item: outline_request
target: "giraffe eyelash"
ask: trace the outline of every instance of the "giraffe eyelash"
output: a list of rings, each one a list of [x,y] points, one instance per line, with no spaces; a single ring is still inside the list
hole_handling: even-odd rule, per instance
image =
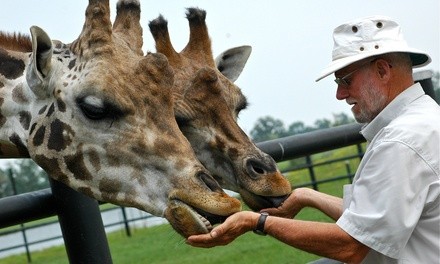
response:
[[[88,97],[83,97],[78,99],[77,102],[78,107],[80,108],[85,117],[91,120],[97,121],[105,119],[112,119],[111,126],[114,121],[124,116],[124,112],[118,107],[108,102],[104,102],[99,99],[92,97]]]

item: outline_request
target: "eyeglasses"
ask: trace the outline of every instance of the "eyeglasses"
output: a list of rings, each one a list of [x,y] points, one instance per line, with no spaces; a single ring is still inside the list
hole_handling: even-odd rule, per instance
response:
[[[378,59],[379,58],[376,58],[374,59],[363,64],[362,64],[354,70],[342,77],[338,77],[334,80],[338,85],[349,86],[351,82],[351,80],[346,79],[348,78],[357,71],[361,69],[365,66],[370,64]]]

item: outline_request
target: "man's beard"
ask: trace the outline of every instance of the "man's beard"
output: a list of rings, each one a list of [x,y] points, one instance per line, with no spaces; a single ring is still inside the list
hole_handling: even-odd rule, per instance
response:
[[[378,90],[370,80],[362,85],[361,90],[361,95],[364,100],[364,107],[359,107],[360,112],[356,113],[353,112],[355,119],[358,123],[369,123],[385,108],[387,99],[386,95]]]

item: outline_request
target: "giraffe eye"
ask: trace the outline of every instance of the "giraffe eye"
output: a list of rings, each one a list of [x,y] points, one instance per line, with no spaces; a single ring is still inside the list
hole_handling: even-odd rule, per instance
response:
[[[175,118],[177,123],[180,128],[185,127],[190,123],[190,120],[188,118],[180,116],[176,116]]]
[[[238,105],[237,104],[236,111],[237,115],[243,110],[245,110],[248,106],[249,104],[246,98],[243,97],[243,98]]]
[[[103,119],[107,117],[107,113],[105,108],[85,103],[86,102],[81,102],[83,103],[79,103],[79,106],[82,111],[86,117],[92,120],[98,120]]]
[[[114,120],[122,116],[123,112],[119,108],[96,97],[92,96],[81,98],[77,100],[77,104],[81,110],[84,115],[88,118],[92,120],[112,119]]]

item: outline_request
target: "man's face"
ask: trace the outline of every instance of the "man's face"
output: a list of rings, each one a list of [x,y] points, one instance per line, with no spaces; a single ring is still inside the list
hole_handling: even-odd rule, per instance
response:
[[[352,106],[353,115],[357,122],[362,123],[369,123],[384,109],[387,103],[387,89],[380,84],[377,80],[377,76],[375,73],[375,65],[374,61],[365,63],[365,62],[357,62],[346,67],[336,72],[334,76],[339,77],[349,75],[349,76],[345,78],[345,83],[338,84],[336,95],[337,100],[346,100],[347,103]]]

